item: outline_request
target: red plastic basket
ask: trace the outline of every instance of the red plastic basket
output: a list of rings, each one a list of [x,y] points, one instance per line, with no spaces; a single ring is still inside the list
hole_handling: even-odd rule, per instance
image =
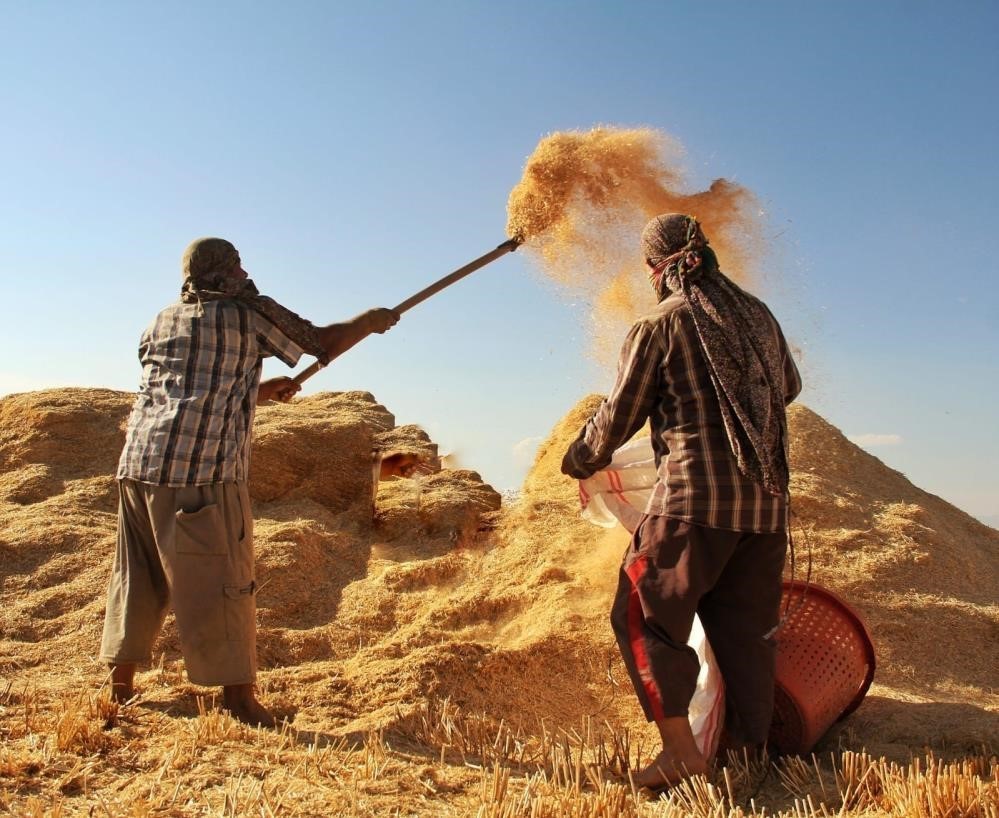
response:
[[[780,754],[808,754],[827,729],[859,707],[870,686],[875,672],[875,654],[869,634],[859,615],[846,603],[831,592],[813,584],[786,581],[783,586],[782,615],[787,611],[786,619],[776,634],[777,656],[774,715],[769,738],[770,750]]]

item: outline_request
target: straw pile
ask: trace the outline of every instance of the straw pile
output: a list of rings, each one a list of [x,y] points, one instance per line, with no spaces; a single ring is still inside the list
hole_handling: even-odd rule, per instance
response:
[[[395,427],[392,415],[365,393],[326,394],[259,410],[253,463],[263,700],[294,726],[278,734],[247,730],[212,709],[211,694],[186,683],[170,620],[157,647],[154,668],[139,674],[140,701],[119,710],[98,693],[105,672],[93,657],[99,637],[115,524],[114,469],[132,396],[103,390],[60,390],[0,399],[0,580],[0,805],[20,814],[276,814],[387,813],[424,814],[650,814],[621,777],[623,761],[652,746],[615,650],[606,617],[626,534],[594,528],[579,519],[575,485],[557,472],[562,453],[598,399],[586,398],[551,431],[515,505],[497,512],[500,497],[471,470],[448,470],[375,484],[370,453],[381,445],[434,448],[420,430]],[[999,736],[995,682],[997,622],[995,554],[999,536],[860,451],[816,415],[801,407],[792,413],[795,506],[811,542],[815,580],[844,594],[866,616],[879,650],[879,678],[866,703],[823,747],[846,746],[898,758],[928,744],[952,754]],[[867,769],[863,760],[837,757],[838,772],[786,772],[796,784],[785,792],[777,776],[756,795],[774,811],[811,792],[835,809],[850,798],[832,780],[907,781],[914,769]],[[992,797],[988,759],[958,776],[967,803]]]
[[[873,626],[880,670],[868,705],[850,725],[857,732],[871,719],[863,741],[904,744],[943,732],[959,743],[999,734],[995,713],[999,625],[997,533],[915,486],[858,448],[809,410],[797,407],[791,413],[794,506],[799,518],[798,555],[802,564],[810,551],[814,562],[813,578],[855,603]],[[721,179],[702,192],[685,190],[678,143],[662,132],[649,129],[598,128],[587,132],[559,132],[541,141],[527,161],[522,179],[510,195],[508,231],[523,236],[545,275],[572,296],[588,301],[594,310],[589,330],[597,356],[610,361],[633,318],[653,302],[653,292],[639,271],[638,236],[647,218],[668,211],[690,212],[701,221],[726,273],[744,285],[752,284],[763,245],[762,213],[751,191]],[[599,547],[581,522],[565,522],[577,506],[574,488],[559,475],[561,455],[599,399],[591,397],[571,411],[543,446],[527,480],[516,530],[518,541],[532,540],[540,552],[559,553],[558,542],[568,545],[561,570],[579,574],[578,554],[585,553],[601,582],[613,584],[613,566],[622,542]],[[606,587],[600,587],[598,610],[606,608]],[[568,599],[586,598],[583,588],[573,588]],[[592,642],[604,626],[593,619]]]
[[[798,558],[810,543],[815,581],[841,594],[858,609],[867,622],[875,643],[879,663],[875,686],[851,728],[868,739],[867,747],[874,750],[877,740],[913,743],[920,735],[928,742],[941,735],[958,744],[999,737],[999,693],[996,688],[999,659],[999,533],[935,496],[917,488],[902,475],[847,440],[839,431],[803,406],[790,407],[793,509],[799,518]]]
[[[500,509],[500,496],[471,469],[442,469],[435,443],[417,426],[402,426],[366,392],[325,394],[259,409],[251,478],[258,569],[259,685],[264,703],[289,723],[277,732],[250,730],[214,709],[214,692],[187,684],[171,617],[155,649],[153,666],[137,676],[138,700],[122,707],[111,703],[96,653],[115,538],[115,468],[132,395],[74,388],[0,398],[0,811],[29,816],[362,815],[548,816],[774,818],[880,815],[901,818],[999,818],[999,764],[988,745],[999,740],[998,533],[910,484],[803,407],[791,411],[794,506],[799,520],[799,564],[810,549],[814,580],[842,594],[865,615],[878,649],[879,675],[863,707],[821,743],[822,760],[789,759],[772,768],[733,760],[709,782],[699,778],[656,804],[632,790],[627,771],[645,763],[654,746],[615,648],[607,617],[627,536],[622,529],[596,529],[579,518],[576,485],[558,472],[562,454],[600,399],[588,396],[557,424],[540,450],[517,503]],[[509,227],[554,281],[592,300],[596,351],[610,358],[626,324],[650,298],[633,245],[644,219],[665,211],[690,211],[702,221],[730,276],[750,280],[760,240],[759,212],[750,191],[721,179],[702,192],[683,192],[676,143],[657,131],[602,128],[554,135],[539,144],[509,200]],[[410,477],[379,481],[379,459],[391,454],[414,454],[422,468]]]

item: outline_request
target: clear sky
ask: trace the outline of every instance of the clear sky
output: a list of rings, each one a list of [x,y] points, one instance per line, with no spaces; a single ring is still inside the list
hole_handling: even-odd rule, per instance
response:
[[[761,291],[804,354],[805,402],[918,485],[993,523],[999,522],[999,282],[994,251],[999,231],[999,47],[999,3],[982,2],[510,2],[60,3],[0,1],[0,226],[0,275],[6,287],[0,393],[71,384],[135,390],[139,375],[135,349],[141,329],[178,293],[180,253],[195,236],[220,235],[233,240],[260,289],[320,324],[346,318],[372,305],[390,306],[504,240],[506,198],[539,138],[554,131],[605,124],[656,127],[683,143],[691,188],[723,175],[751,188],[766,205],[771,250]],[[499,489],[519,486],[535,443],[586,393],[608,389],[613,376],[585,358],[588,307],[565,299],[520,253],[503,258],[408,313],[390,334],[370,338],[307,383],[306,391],[368,389],[404,423],[415,423]]]

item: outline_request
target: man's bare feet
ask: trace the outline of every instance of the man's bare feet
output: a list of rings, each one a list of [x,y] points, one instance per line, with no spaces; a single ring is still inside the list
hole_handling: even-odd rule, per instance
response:
[[[255,696],[253,684],[227,686],[223,687],[223,706],[235,719],[248,725],[272,728],[277,725],[277,721],[271,713],[258,702]]]
[[[649,765],[634,776],[634,781],[637,786],[657,790],[678,784],[684,780],[696,775],[707,775],[708,767],[703,758],[698,755],[684,760],[679,759],[667,750],[663,750]]]
[[[133,664],[111,664],[111,700],[119,704],[123,704],[134,698],[134,676],[137,665]]]
[[[706,775],[708,771],[707,762],[697,747],[687,716],[666,717],[656,722],[663,742],[663,750],[649,765],[634,776],[634,782],[638,786],[656,790],[675,785],[687,778],[697,775]]]

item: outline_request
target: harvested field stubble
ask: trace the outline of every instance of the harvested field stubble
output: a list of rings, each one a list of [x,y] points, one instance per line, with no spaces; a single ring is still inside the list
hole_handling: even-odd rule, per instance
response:
[[[997,773],[988,745],[999,736],[996,692],[996,533],[913,486],[803,407],[791,411],[792,453],[798,526],[809,535],[815,580],[846,596],[865,615],[880,653],[877,683],[863,706],[819,746],[817,760],[785,761],[765,774],[739,762],[656,803],[632,791],[627,774],[655,749],[616,653],[606,617],[626,534],[596,529],[579,519],[575,486],[557,472],[562,452],[600,398],[590,396],[569,412],[542,445],[518,501],[497,512],[499,498],[473,471],[453,470],[374,483],[369,447],[391,431],[393,446],[409,444],[386,410],[364,393],[325,394],[259,410],[255,494],[262,698],[290,724],[274,732],[246,729],[215,709],[214,694],[185,682],[172,623],[167,625],[150,669],[139,672],[137,701],[115,709],[106,698],[106,670],[94,659],[114,538],[113,469],[131,396],[98,390],[59,390],[0,399],[0,580],[0,807],[18,815],[695,815],[713,816],[853,814],[996,817]],[[290,474],[274,457],[310,464]],[[411,445],[429,445],[415,430]]]

